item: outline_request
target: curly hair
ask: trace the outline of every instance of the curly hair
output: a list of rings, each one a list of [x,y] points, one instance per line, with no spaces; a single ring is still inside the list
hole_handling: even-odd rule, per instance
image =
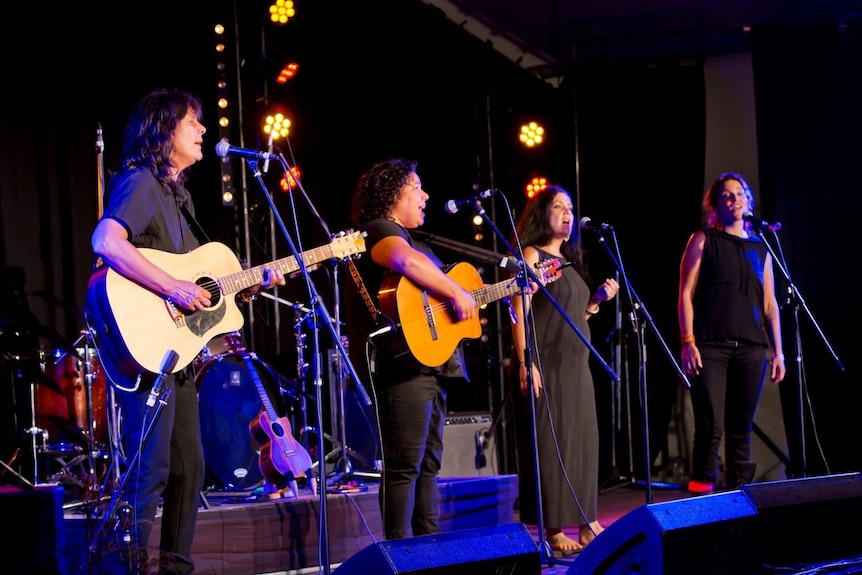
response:
[[[200,100],[194,95],[183,91],[164,89],[157,89],[148,94],[138,102],[131,113],[125,130],[123,146],[120,157],[122,169],[146,168],[150,169],[163,186],[167,193],[171,193],[184,183],[186,178],[185,171],[179,173],[176,182],[171,178],[171,156],[174,150],[171,139],[177,127],[190,110],[200,122],[202,118],[202,106]]]
[[[753,211],[755,207],[755,200],[750,186],[740,174],[732,172],[726,172],[719,175],[705,192],[702,203],[702,209],[707,227],[712,228],[721,229],[722,225],[719,213],[719,203],[721,196],[721,192],[725,183],[730,180],[734,180],[740,183],[743,189],[748,205],[749,210]],[[747,229],[749,225],[747,221],[745,225]]]
[[[417,164],[416,160],[410,160],[393,158],[376,163],[359,178],[352,200],[352,218],[354,225],[360,226],[371,220],[379,218],[389,218],[392,209],[398,201],[401,191],[408,182],[411,175],[416,172]]]

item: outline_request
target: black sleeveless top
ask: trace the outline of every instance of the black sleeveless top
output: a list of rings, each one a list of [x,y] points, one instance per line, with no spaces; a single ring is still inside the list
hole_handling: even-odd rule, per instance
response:
[[[700,271],[693,298],[694,314],[694,334],[698,342],[736,341],[766,346],[770,342],[765,328],[764,295],[763,281],[766,249],[761,239],[755,236],[745,239],[714,229],[703,229],[706,235]]]

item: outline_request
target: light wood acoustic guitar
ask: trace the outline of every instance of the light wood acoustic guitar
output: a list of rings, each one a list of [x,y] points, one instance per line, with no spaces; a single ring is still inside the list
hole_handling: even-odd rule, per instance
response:
[[[146,258],[175,277],[197,283],[212,293],[211,306],[199,311],[178,308],[167,298],[151,291],[119,274],[108,266],[102,266],[92,274],[88,284],[86,308],[88,326],[95,332],[100,358],[111,381],[116,382],[118,372],[132,379],[143,373],[159,374],[166,355],[172,350],[180,357],[171,373],[181,370],[191,363],[213,337],[238,330],[243,326],[244,317],[232,295],[262,282],[266,268],[276,268],[286,276],[301,268],[294,255],[244,270],[230,247],[218,242],[209,242],[186,254],[176,254],[148,248],[138,248]],[[365,251],[365,232],[341,233],[335,235],[329,244],[311,249],[301,254],[305,266],[312,266],[327,260],[353,257]]]
[[[445,363],[462,340],[480,338],[482,329],[478,313],[471,319],[459,320],[455,314],[448,299],[443,299],[421,287],[411,279],[399,274],[391,274],[385,278],[378,293],[378,301],[381,312],[393,320],[396,330],[386,336],[396,358],[406,365],[420,365],[428,367],[438,367]],[[461,262],[451,267],[445,274],[471,294],[479,307],[518,293],[522,290],[514,277],[497,283],[485,285],[476,268],[467,262]],[[546,284],[560,277],[561,263],[556,259],[550,259],[539,263],[537,276]]]

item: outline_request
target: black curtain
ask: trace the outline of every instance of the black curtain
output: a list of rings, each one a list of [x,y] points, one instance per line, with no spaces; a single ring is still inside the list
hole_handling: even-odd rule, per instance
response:
[[[858,351],[862,342],[858,327],[862,319],[857,301],[862,270],[857,229],[853,223],[862,206],[858,172],[862,149],[862,76],[858,73],[862,56],[862,27],[857,24],[758,29],[752,35],[762,200],[761,215],[784,224],[779,234],[787,271],[802,298],[786,298],[787,283],[776,267],[784,307],[782,317],[788,376],[781,388],[786,427],[795,464],[792,474],[800,475],[800,423],[804,430],[806,475],[856,470],[862,467],[860,451],[852,446],[858,435],[860,396]]]
[[[610,478],[616,469],[643,479],[645,471],[644,415],[648,424],[650,461],[667,452],[668,426],[676,396],[682,388],[674,366],[678,358],[678,333],[676,311],[679,260],[689,234],[697,228],[704,170],[705,106],[703,62],[686,64],[668,63],[651,66],[636,64],[596,64],[578,71],[576,88],[581,216],[612,225],[614,232],[604,232],[604,243],[594,232],[582,231],[595,282],[618,273],[607,248],[622,265],[621,284],[628,280],[631,289],[620,290],[621,322],[617,321],[612,304],[603,306],[602,313],[590,321],[594,345],[607,362],[614,356],[612,348],[618,345],[622,357],[619,389],[600,366],[594,368],[602,442],[602,479]],[[616,462],[612,462],[611,434],[615,434]],[[618,393],[617,410],[611,400]],[[637,323],[629,320],[634,309]]]

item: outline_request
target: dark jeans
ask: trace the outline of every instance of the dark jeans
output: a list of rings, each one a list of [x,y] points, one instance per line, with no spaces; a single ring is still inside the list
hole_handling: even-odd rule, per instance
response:
[[[439,533],[439,493],[437,481],[443,454],[443,432],[445,421],[445,398],[442,384],[432,375],[421,375],[399,383],[377,385],[378,414],[383,450],[383,474],[379,496],[385,540]]]
[[[139,458],[139,465],[131,470],[124,496],[134,511],[133,545],[139,546],[133,556],[146,557],[144,550],[150,537],[160,498],[163,498],[159,563],[161,573],[185,574],[194,572],[191,551],[197,514],[204,477],[204,465],[196,389],[194,380],[183,373],[167,377],[166,384],[169,394]],[[128,463],[138,451],[145,431],[156,414],[159,402],[147,411],[146,403],[151,386],[144,385],[136,392],[116,392],[121,409],[123,444]],[[138,565],[138,571],[143,572],[147,566]]]
[[[690,392],[694,417],[695,429],[692,451],[691,480],[715,484],[718,475],[720,442],[725,435],[725,462],[727,483],[730,488],[753,481],[755,463],[751,462],[751,430],[767,367],[766,348],[755,345],[734,343],[706,343],[698,344],[703,364],[699,375],[689,379],[692,385]]]

